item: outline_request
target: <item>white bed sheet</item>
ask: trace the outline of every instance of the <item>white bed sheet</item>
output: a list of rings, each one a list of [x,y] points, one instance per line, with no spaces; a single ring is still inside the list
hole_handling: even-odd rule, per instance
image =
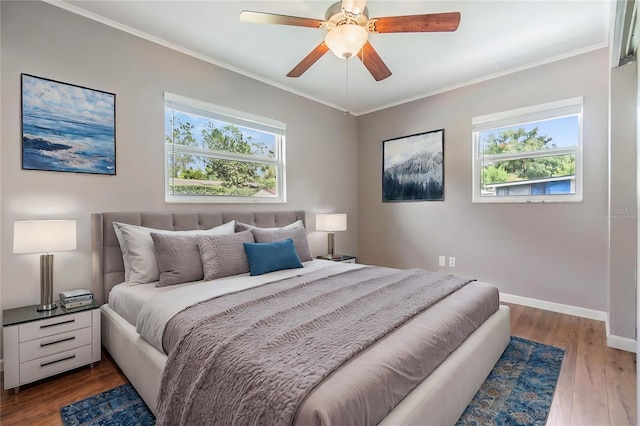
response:
[[[111,308],[130,323],[135,326],[137,316],[142,306],[146,301],[160,293],[172,290],[172,286],[162,287],[155,287],[157,282],[130,286],[125,282],[113,287],[109,295],[108,303]],[[189,285],[194,283],[182,284]]]
[[[159,351],[163,352],[162,339],[166,325],[171,318],[189,306],[196,303],[226,294],[244,290],[291,277],[297,276],[324,269],[331,273],[361,268],[366,265],[339,263],[322,260],[315,260],[303,263],[303,268],[284,270],[251,277],[248,273],[209,281],[200,281],[165,287],[155,287],[155,283],[128,286],[125,282],[114,287],[109,296],[109,306],[115,311],[136,327],[137,332]]]

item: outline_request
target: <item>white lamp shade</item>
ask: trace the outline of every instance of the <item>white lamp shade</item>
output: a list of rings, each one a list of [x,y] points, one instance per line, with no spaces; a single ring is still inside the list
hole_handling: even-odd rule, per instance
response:
[[[348,59],[357,54],[368,40],[368,33],[366,29],[356,24],[345,24],[339,26],[328,32],[325,38],[325,42],[326,44],[334,54],[340,58]]]
[[[316,214],[316,230],[321,231],[327,231],[331,232],[340,231],[347,231],[347,215],[344,213],[340,213],[338,214]]]
[[[76,220],[37,220],[35,221],[18,221],[14,222],[14,234],[13,253],[46,253],[76,249]]]

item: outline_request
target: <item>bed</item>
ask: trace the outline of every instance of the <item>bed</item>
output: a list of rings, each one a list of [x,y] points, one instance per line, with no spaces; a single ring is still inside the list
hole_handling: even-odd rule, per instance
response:
[[[158,397],[163,374],[168,358],[162,349],[163,343],[151,343],[140,335],[132,322],[144,305],[144,301],[163,292],[182,291],[188,295],[190,286],[207,287],[197,283],[156,289],[154,285],[128,287],[122,286],[125,276],[122,252],[113,227],[113,222],[129,224],[164,230],[194,230],[218,227],[233,220],[262,228],[282,227],[298,221],[304,222],[305,214],[301,211],[282,211],[278,212],[236,212],[180,213],[116,212],[92,214],[92,252],[94,292],[96,300],[102,304],[102,343],[154,414],[158,413]],[[455,423],[506,347],[510,336],[508,307],[497,306],[465,340],[444,358],[427,377],[414,383],[404,383],[398,388],[409,387],[405,394],[393,396],[396,400],[390,408],[382,408],[383,412],[356,419],[359,424],[378,423],[384,425],[413,424],[451,424]],[[361,376],[359,368],[372,360],[376,353],[387,353],[389,347],[404,346],[409,332],[415,333],[429,328],[434,321],[459,321],[471,295],[491,293],[487,284],[474,282],[447,296],[340,367],[323,380],[304,400],[295,416],[295,424],[318,423],[315,401],[328,400],[327,404],[340,408],[350,397],[341,394],[338,402],[331,401],[336,389],[348,388],[349,384]],[[305,263],[304,273],[324,275],[326,270],[336,274],[363,274],[361,265],[340,265],[333,262],[314,260]],[[280,271],[273,273],[278,280],[305,275]],[[439,336],[434,336],[428,345],[437,346]],[[234,286],[236,277],[228,277],[229,285]],[[323,424],[339,424],[329,419]],[[108,303],[113,289],[112,305]]]

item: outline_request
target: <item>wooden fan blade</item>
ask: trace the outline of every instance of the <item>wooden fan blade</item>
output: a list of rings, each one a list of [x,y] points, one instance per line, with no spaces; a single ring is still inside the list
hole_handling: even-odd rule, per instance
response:
[[[287,77],[299,77],[325,54],[330,50],[323,40],[315,49],[314,49],[298,64],[287,74]]]
[[[380,33],[417,32],[449,32],[456,31],[460,22],[460,12],[416,15],[387,17],[375,18],[371,20],[373,23],[373,32]]]
[[[324,21],[316,19],[282,15],[251,11],[245,11],[240,12],[240,21],[250,23],[273,24],[297,26],[315,28],[319,28]]]
[[[377,82],[387,78],[393,74],[391,72],[371,44],[367,42],[357,55]]]

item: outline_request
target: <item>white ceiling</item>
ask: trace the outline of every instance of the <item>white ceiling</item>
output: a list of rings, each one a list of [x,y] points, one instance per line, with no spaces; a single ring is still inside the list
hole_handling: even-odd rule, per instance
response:
[[[326,30],[290,26],[241,23],[238,18],[242,9],[322,19],[333,1],[237,1],[110,1],[68,1],[51,3],[80,14],[193,55],[227,68],[357,115],[525,68],[602,47],[608,45],[611,7],[610,1],[540,1],[491,1],[477,0],[455,1],[368,1],[369,18],[377,17],[459,11],[462,18],[458,30],[451,33],[419,33],[371,34],[369,40],[393,73],[387,80],[376,82],[357,58],[347,61],[338,58],[329,52],[299,78],[289,78],[285,75],[325,38]]]

